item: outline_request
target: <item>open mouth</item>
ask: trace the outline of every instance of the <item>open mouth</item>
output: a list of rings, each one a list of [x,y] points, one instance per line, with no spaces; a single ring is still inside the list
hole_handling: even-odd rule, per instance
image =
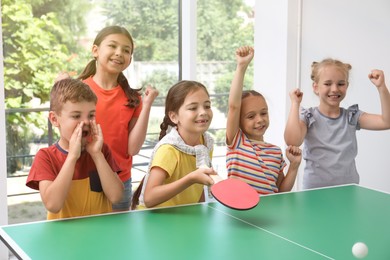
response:
[[[83,130],[82,133],[82,137],[86,137],[89,136],[89,131],[87,130]]]

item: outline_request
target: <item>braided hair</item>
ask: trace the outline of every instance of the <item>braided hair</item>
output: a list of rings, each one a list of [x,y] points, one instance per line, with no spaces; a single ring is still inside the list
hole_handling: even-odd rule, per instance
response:
[[[184,102],[188,94],[196,91],[201,88],[209,95],[206,87],[202,84],[196,81],[182,80],[177,83],[170,88],[166,97],[165,106],[165,115],[163,121],[160,125],[161,132],[160,130],[159,141],[166,135],[169,126],[172,127],[176,127],[176,123],[172,122],[169,116],[169,112],[173,112],[177,113]]]

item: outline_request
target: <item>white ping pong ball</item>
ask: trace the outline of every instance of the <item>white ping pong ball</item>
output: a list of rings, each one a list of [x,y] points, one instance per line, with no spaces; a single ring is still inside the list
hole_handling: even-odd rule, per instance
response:
[[[366,257],[368,253],[368,248],[366,244],[362,242],[358,242],[354,244],[352,248],[352,252],[355,257],[361,259]]]

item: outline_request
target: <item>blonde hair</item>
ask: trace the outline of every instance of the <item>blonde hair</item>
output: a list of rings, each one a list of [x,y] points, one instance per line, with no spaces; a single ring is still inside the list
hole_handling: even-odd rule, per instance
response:
[[[62,109],[63,104],[64,104],[68,101],[75,103],[78,102],[84,102],[82,101],[97,103],[97,97],[87,84],[79,80],[70,78],[66,78],[55,83],[50,93],[50,110],[60,114]]]
[[[311,78],[313,82],[318,83],[320,78],[320,74],[321,74],[323,68],[330,66],[333,66],[339,69],[345,76],[348,83],[349,75],[349,71],[350,71],[352,67],[349,63],[344,63],[338,60],[330,58],[326,58],[320,62],[313,62],[311,67],[312,69]]]

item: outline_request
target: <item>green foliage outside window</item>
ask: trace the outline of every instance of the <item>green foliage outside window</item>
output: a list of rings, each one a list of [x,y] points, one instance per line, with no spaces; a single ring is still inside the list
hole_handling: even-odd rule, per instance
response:
[[[168,62],[177,61],[179,56],[178,51],[178,6],[179,0],[112,0],[108,1],[74,0],[1,0],[4,61],[5,102],[7,110],[48,106],[49,93],[55,78],[62,70],[78,75],[90,58],[90,51],[79,45],[86,32],[88,19],[87,13],[94,8],[99,7],[103,10],[101,14],[106,16],[106,25],[116,24],[126,27],[133,36],[135,43],[134,61],[163,61]],[[238,46],[253,45],[253,24],[250,20],[253,16],[253,9],[245,4],[245,0],[197,0],[197,46],[197,57],[198,63],[205,61],[228,61],[232,63],[221,72],[215,84],[215,93],[228,93],[233,72],[235,59],[234,52]],[[28,144],[47,138],[47,113],[7,112],[7,156],[16,156],[30,153]],[[141,85],[151,84],[160,90],[160,97],[165,95],[169,87],[177,81],[177,76],[167,71],[159,70],[144,79]],[[227,98],[219,98],[212,102],[220,111],[226,112]],[[8,161],[8,173],[12,173],[20,167],[20,160]],[[251,68],[245,80],[246,89],[252,87]],[[163,105],[163,99],[159,99],[156,105]],[[159,131],[157,126],[151,128]]]
[[[4,76],[5,104],[7,109],[18,108],[31,108],[33,103],[38,103],[38,107],[48,102],[49,93],[55,78],[60,71],[73,69],[85,64],[85,60],[80,64],[81,58],[71,51],[77,51],[77,33],[73,32],[73,23],[80,21],[75,17],[82,17],[81,13],[87,5],[80,0],[66,1],[59,1],[54,5],[49,1],[28,1],[2,0],[2,24],[4,59]],[[35,133],[34,130],[47,129],[47,119],[40,114],[19,112],[20,113],[8,113],[6,117],[7,133],[7,156],[29,154],[28,143],[38,135],[47,136],[47,132]],[[14,159],[7,162],[8,172],[13,172],[21,167],[20,159]],[[64,12],[69,3],[79,6],[80,10],[69,15],[69,21]]]
[[[228,93],[235,66],[235,49],[240,46],[247,45],[253,46],[254,42],[253,22],[249,19],[254,17],[253,8],[245,4],[244,0],[197,0],[197,56],[198,62],[207,61],[230,61],[232,65],[225,68],[216,82],[215,93]],[[113,0],[104,4],[105,14],[108,18],[108,24],[118,24],[128,29],[134,38],[135,44],[134,61],[169,61],[178,59],[178,0],[139,0],[135,1],[123,0]],[[160,96],[165,95],[172,82],[168,73],[164,76],[162,71],[158,71],[143,81],[143,87],[149,82],[160,91]],[[227,97],[215,100],[213,105],[223,113],[227,110]],[[250,66],[245,82],[246,90],[253,86],[253,78]]]

